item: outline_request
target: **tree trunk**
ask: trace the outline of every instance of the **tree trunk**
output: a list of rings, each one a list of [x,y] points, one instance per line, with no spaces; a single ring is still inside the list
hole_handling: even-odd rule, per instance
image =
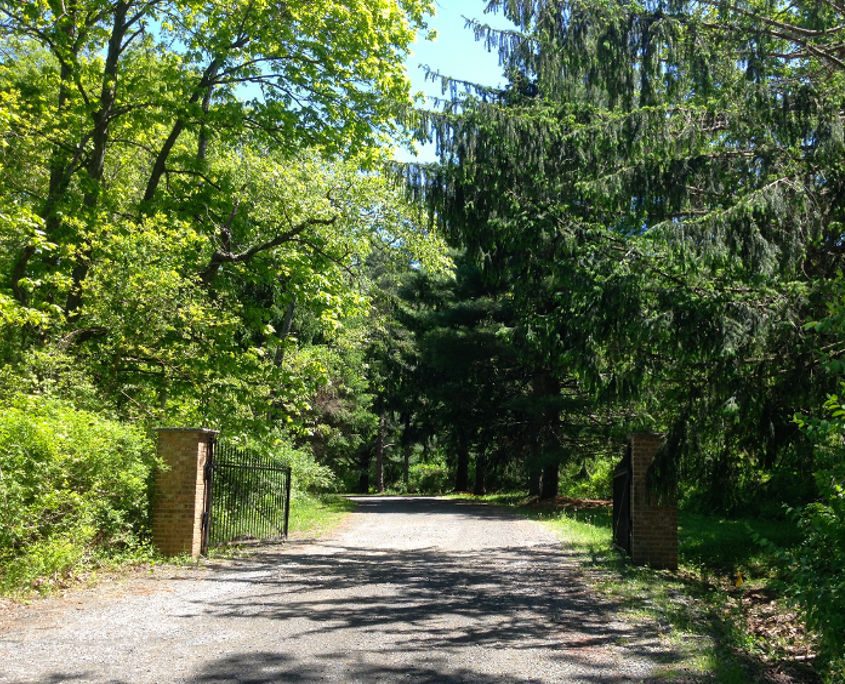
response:
[[[371,453],[368,445],[360,450],[359,465],[359,472],[358,493],[363,494],[369,494],[370,476],[369,470],[370,472]]]
[[[536,372],[533,379],[533,393],[535,398],[536,424],[536,440],[534,444],[534,462],[543,464],[538,496],[542,499],[551,499],[557,496],[559,481],[559,445],[557,439],[559,428],[559,410],[560,383],[550,371],[542,369]]]
[[[384,480],[384,453],[386,425],[386,415],[383,411],[379,417],[379,423],[376,447],[376,488],[379,493],[383,493],[385,489]]]
[[[469,446],[465,431],[461,430],[458,434],[457,449],[457,459],[455,483],[455,491],[460,492],[466,492],[469,488],[468,484],[469,480]]]
[[[144,192],[143,203],[150,203],[154,198],[160,182],[166,170],[166,164],[175,145],[188,123],[184,118],[179,117],[175,121],[155,160]],[[215,57],[207,66],[194,92],[188,100],[188,105],[193,105],[206,95],[215,84],[220,69],[225,61],[220,57]]]
[[[129,27],[128,20],[129,4],[124,0],[119,0],[114,7],[114,20],[105,59],[98,110],[93,114],[94,125],[91,138],[91,149],[87,166],[88,186],[83,197],[83,204],[87,211],[89,221],[96,220],[96,210],[99,204],[107,151],[109,142],[109,132],[116,104],[120,57],[124,49],[124,38]],[[87,243],[81,251],[72,270],[71,277],[72,283],[66,299],[65,310],[69,317],[75,318],[81,305],[82,293],[82,283],[86,279],[90,265],[91,246]]]
[[[541,477],[542,473],[538,468],[530,467],[528,474],[528,478],[527,487],[529,496],[539,496],[541,492]]]
[[[403,446],[403,461],[402,480],[406,490],[409,484],[409,467],[411,448],[412,444],[408,443]]]
[[[59,144],[54,144],[51,150],[49,167],[50,171],[47,197],[41,210],[40,214],[44,221],[45,234],[52,239],[60,225],[61,220],[57,210],[70,182],[70,161],[67,153]],[[30,261],[36,252],[36,247],[27,244],[13,263],[10,283],[13,294],[19,303],[25,306],[29,303],[29,292],[20,286],[19,281],[26,277]],[[67,61],[63,61],[60,67],[60,77],[57,101],[57,114],[61,115],[65,113],[72,77],[72,71]],[[69,37],[73,35],[73,22],[68,22],[66,31]],[[78,56],[74,54],[74,59]]]
[[[406,412],[403,418],[402,449],[403,460],[402,463],[402,481],[406,492],[409,484],[409,467],[411,451],[412,447],[411,422],[410,414]]]
[[[197,160],[200,166],[204,166],[206,160],[209,141],[209,135],[206,120],[210,109],[210,105],[213,94],[214,86],[209,85],[202,99],[202,106],[203,118],[200,127],[198,137]]]
[[[545,465],[542,472],[542,482],[540,494],[540,499],[553,499],[557,496],[559,481],[559,467],[556,461],[554,463]]]
[[[486,471],[487,467],[486,446],[482,446],[476,456],[475,467],[475,474],[473,492],[476,495],[482,495],[486,493]]]

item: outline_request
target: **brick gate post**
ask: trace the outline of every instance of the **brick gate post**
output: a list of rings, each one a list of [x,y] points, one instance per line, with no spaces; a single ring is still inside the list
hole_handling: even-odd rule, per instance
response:
[[[158,455],[164,465],[156,473],[153,497],[152,520],[152,536],[155,547],[163,554],[168,556],[188,554],[195,558],[200,555],[202,542],[202,517],[205,494],[205,481],[204,472],[216,431],[203,428],[163,428],[158,430]]]
[[[662,437],[649,433],[635,433],[630,435],[632,479],[631,485],[632,559],[635,564],[646,564],[656,568],[677,569],[678,559],[677,505],[674,490],[662,501],[648,491],[647,482],[648,470],[663,442]]]

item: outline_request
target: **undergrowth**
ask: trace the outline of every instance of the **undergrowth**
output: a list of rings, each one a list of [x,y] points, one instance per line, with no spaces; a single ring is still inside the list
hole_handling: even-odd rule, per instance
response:
[[[17,397],[0,405],[0,593],[9,596],[26,596],[33,593],[49,593],[99,569],[139,562],[153,556],[148,543],[149,480],[156,461],[152,443],[141,430],[93,412],[78,410],[65,401],[45,398]]]

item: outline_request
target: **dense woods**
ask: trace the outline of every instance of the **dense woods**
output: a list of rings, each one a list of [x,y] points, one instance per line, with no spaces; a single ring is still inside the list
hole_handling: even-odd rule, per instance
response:
[[[386,141],[407,138],[396,121],[411,103],[403,59],[429,8],[426,2],[326,2],[306,7],[266,1],[50,0],[0,3],[2,58],[0,65],[0,242],[2,357],[0,444],[0,563],[6,588],[60,578],[81,559],[144,552],[154,426],[203,425],[217,428],[232,440],[292,461],[299,490],[331,485],[332,475],[311,453],[353,451],[371,440],[377,420],[365,361],[388,314],[375,307],[378,279],[414,266],[441,273],[449,264],[439,237],[416,223],[408,200],[377,171],[389,157]],[[351,420],[332,424],[329,407],[350,396]]]
[[[547,499],[564,492],[608,496],[610,467],[630,430],[657,431],[668,437],[652,477],[656,486],[678,479],[683,506],[691,510],[784,518],[800,526],[803,542],[788,555],[791,597],[802,607],[833,677],[845,667],[845,530],[843,201],[845,8],[832,0],[797,2],[492,0],[486,9],[506,15],[516,28],[498,31],[471,21],[468,34],[498,53],[507,85],[496,89],[441,77],[444,98],[430,107],[412,103],[402,60],[431,7],[423,0],[289,4],[266,0],[41,0],[0,3],[0,326],[0,404],[0,561],[6,586],[59,572],[93,549],[122,553],[143,543],[152,426],[204,424],[294,462],[297,486],[353,491],[524,491]],[[398,165],[390,161],[390,145],[414,138],[436,142],[438,163]],[[126,470],[115,482],[104,475],[110,467]]]

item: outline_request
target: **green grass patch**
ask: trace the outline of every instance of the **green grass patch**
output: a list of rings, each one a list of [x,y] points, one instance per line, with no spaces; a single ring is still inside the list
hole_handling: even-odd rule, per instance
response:
[[[320,537],[330,532],[340,524],[349,512],[356,510],[356,503],[343,496],[334,494],[319,495],[295,494],[291,503],[289,526],[290,535],[296,537]]]
[[[776,550],[789,548],[800,542],[800,532],[791,520],[732,519],[691,513],[681,512],[679,516],[679,553],[682,566],[698,569],[715,576],[732,577],[735,572],[741,571],[746,579],[767,585],[778,577],[782,568]],[[761,539],[768,543],[761,543]]]
[[[764,668],[780,657],[774,644],[765,642],[748,631],[742,591],[733,588],[734,573],[738,570],[755,586],[769,590],[776,585],[780,569],[777,548],[785,548],[797,542],[798,530],[789,522],[748,519],[735,520],[683,512],[679,515],[680,570],[675,573],[634,566],[611,546],[611,510],[606,507],[565,508],[561,510],[526,498],[523,493],[507,493],[475,497],[462,496],[456,497],[511,507],[522,515],[542,522],[552,528],[587,571],[589,580],[599,593],[619,603],[628,619],[656,624],[667,644],[675,654],[674,662],[661,667],[656,676],[667,680],[690,677],[729,684],[764,680]]]
[[[800,541],[800,532],[792,520],[764,520],[751,518],[731,519],[681,511],[679,515],[679,559],[682,571],[703,573],[706,578],[726,582],[733,579],[737,571],[741,571],[746,581],[754,581],[756,585],[774,586],[782,568],[778,550],[788,549]],[[525,505],[529,501],[523,493],[502,493],[469,498],[473,500],[512,507],[531,518],[544,521],[558,531],[567,543],[596,552],[610,550],[612,525],[611,511],[608,507],[569,508],[555,510],[543,504]],[[467,495],[450,495],[454,498],[467,498]]]

